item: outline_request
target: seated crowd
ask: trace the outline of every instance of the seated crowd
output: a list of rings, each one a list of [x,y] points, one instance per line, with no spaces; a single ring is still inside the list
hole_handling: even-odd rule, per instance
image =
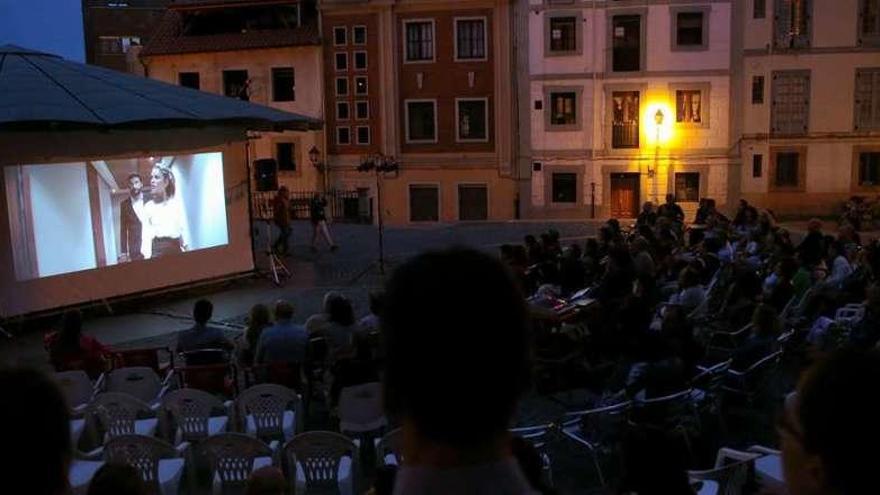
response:
[[[712,200],[703,200],[691,225],[671,195],[658,209],[647,203],[631,230],[612,219],[603,224],[596,239],[564,247],[557,231],[526,237],[523,245],[502,245],[500,259],[463,247],[421,254],[395,269],[382,294],[371,294],[370,314],[357,320],[351,302],[338,292],[327,293],[321,313],[308,318],[303,325],[294,322],[294,306],[284,301],[252,308],[244,333],[234,343],[210,324],[212,303],[198,300],[193,311],[194,327],[178,334],[177,353],[222,349],[243,370],[280,363],[298,365],[303,380],[310,382],[319,341],[322,378],[330,382],[326,399],[332,411],[343,388],[380,381],[387,424],[400,427],[400,467],[375,472],[372,493],[419,494],[477,493],[510,494],[552,493],[544,450],[512,433],[521,398],[528,393],[550,394],[567,389],[588,387],[591,398],[567,418],[607,408],[630,411],[625,435],[611,443],[622,446],[618,481],[601,493],[678,495],[704,493],[684,456],[670,455],[671,440],[683,423],[659,417],[647,405],[678,395],[700,410],[724,391],[747,396],[746,407],[758,408],[755,390],[770,377],[756,374],[764,363],[787,360],[802,376],[781,406],[777,443],[781,450],[781,477],[792,495],[847,495],[871,492],[870,449],[880,441],[880,397],[871,386],[880,380],[880,356],[875,348],[880,337],[880,245],[861,245],[857,232],[844,225],[835,236],[823,234],[821,222],[811,221],[805,238],[797,245],[772,216],[742,201],[732,220],[716,210]],[[0,410],[0,418],[12,451],[23,453],[3,465],[5,485],[30,486],[26,492],[57,495],[69,491],[67,475],[76,445],[71,445],[69,410],[53,381],[32,370],[0,370],[0,386],[11,397],[29,397]],[[83,369],[94,379],[114,365],[111,351],[83,333],[81,314],[65,314],[60,331],[44,340],[55,369]],[[90,493],[141,493],[134,471],[109,462],[93,477]],[[286,493],[292,488],[282,463],[253,471],[248,493]],[[549,426],[568,439],[576,437],[561,419]],[[718,389],[699,381],[722,368]],[[583,441],[592,451],[607,427],[599,424],[599,435]],[[579,431],[589,426],[585,416],[572,424]],[[583,457],[584,471],[593,466]]]

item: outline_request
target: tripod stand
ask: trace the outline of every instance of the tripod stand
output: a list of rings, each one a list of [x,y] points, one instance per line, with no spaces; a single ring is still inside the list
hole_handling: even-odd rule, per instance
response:
[[[269,265],[269,269],[267,275],[273,282],[277,286],[282,285],[283,280],[290,277],[291,273],[281,258],[281,257],[277,255],[273,249],[271,235],[271,226],[269,221],[265,221],[266,244],[266,248],[265,252],[267,256]]]
[[[399,165],[393,157],[389,157],[382,155],[377,155],[363,159],[361,164],[357,168],[359,172],[371,172],[375,175],[377,198],[378,244],[378,260],[372,262],[361,272],[354,277],[350,283],[355,283],[374,268],[378,269],[379,275],[384,279],[386,273],[386,269],[391,263],[385,259],[384,244],[384,230],[383,215],[382,192],[382,179],[387,172],[395,172],[399,169]]]

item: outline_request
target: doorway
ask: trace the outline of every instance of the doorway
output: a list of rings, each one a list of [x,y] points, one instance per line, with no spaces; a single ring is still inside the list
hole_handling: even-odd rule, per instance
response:
[[[634,218],[638,217],[640,197],[640,177],[638,173],[618,173],[611,174],[610,195],[610,204],[611,216],[614,218]]]

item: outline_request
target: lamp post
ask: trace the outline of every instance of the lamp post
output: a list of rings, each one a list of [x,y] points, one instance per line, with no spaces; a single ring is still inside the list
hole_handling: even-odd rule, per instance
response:
[[[385,173],[392,172],[396,172],[399,168],[399,164],[393,157],[380,154],[362,156],[360,164],[357,168],[357,171],[367,173],[371,172],[375,175],[377,196],[377,210],[379,259],[378,262],[379,273],[384,276],[385,272],[384,245],[384,237],[383,208],[381,190],[381,180]]]
[[[320,161],[320,151],[314,144],[308,152],[309,159],[314,168],[321,174],[321,181],[322,189],[325,194],[327,189],[326,178],[326,164]]]
[[[665,116],[662,109],[658,109],[654,116],[656,130],[655,143],[655,152],[653,168],[649,170],[649,178],[651,178],[653,187],[653,200],[655,204],[659,201],[657,186],[657,174],[659,162],[659,155],[661,140],[661,131],[665,118]]]

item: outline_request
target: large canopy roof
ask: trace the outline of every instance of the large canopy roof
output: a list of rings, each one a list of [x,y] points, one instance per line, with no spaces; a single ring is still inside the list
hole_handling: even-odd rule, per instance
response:
[[[303,130],[320,128],[323,123],[316,119],[227,97],[178,86],[147,78],[65,60],[60,57],[11,45],[2,45],[0,49],[0,130],[34,130],[89,129],[104,130],[148,128],[187,128],[228,125],[251,130]]]

